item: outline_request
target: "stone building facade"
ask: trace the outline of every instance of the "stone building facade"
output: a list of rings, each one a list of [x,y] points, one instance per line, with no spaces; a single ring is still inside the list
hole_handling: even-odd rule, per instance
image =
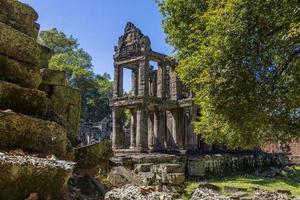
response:
[[[175,74],[175,69],[177,64],[175,60],[167,56],[152,50],[150,40],[148,36],[143,35],[139,29],[129,22],[126,26],[124,34],[119,39],[118,46],[115,47],[114,62],[114,74],[113,97],[111,100],[113,124],[112,145],[115,152],[174,152],[197,149],[199,141],[197,135],[193,133],[193,128],[192,123],[197,112],[197,107],[193,105],[191,92],[179,81]],[[126,146],[125,135],[123,128],[124,120],[124,109],[129,109],[131,114],[130,121],[130,129],[129,146]],[[124,95],[123,82],[123,72],[124,68],[131,70],[131,91],[129,95]],[[157,63],[157,69],[150,65],[153,63]]]

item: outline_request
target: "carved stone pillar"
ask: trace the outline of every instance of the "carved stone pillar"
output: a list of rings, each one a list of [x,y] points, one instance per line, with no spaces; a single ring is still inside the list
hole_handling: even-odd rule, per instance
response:
[[[112,148],[115,150],[123,148],[123,133],[121,119],[122,113],[121,115],[121,110],[118,108],[113,108],[112,113],[113,128],[112,137]]]
[[[157,78],[157,97],[163,98],[164,96],[165,98],[165,68],[164,63],[160,62],[158,63]]]
[[[130,130],[130,149],[134,149],[136,145],[136,114],[135,110],[131,110],[131,115]]]
[[[181,109],[177,110],[173,110],[171,111],[172,115],[172,135],[175,147],[178,150],[182,150],[183,148],[183,125],[184,121],[182,120],[180,120],[182,115]]]
[[[123,68],[121,66],[115,65],[114,66],[114,74],[113,91],[113,96],[114,98],[119,97],[123,95]]]
[[[171,100],[178,100],[179,88],[179,82],[177,77],[176,76],[175,69],[171,67],[170,68],[170,73],[169,71],[170,75],[170,96]]]
[[[146,150],[148,145],[147,138],[148,140],[148,136],[147,131],[148,133],[147,125],[148,121],[147,112],[144,108],[140,107],[138,107],[136,114],[137,121],[136,128],[136,149],[140,151]]]
[[[160,149],[164,149],[165,148],[166,140],[166,114],[165,110],[159,110],[157,114],[158,120],[159,118],[158,125],[158,142]]]
[[[153,128],[154,122],[153,124],[154,117],[153,113],[149,113],[148,116],[148,146],[149,150],[153,150],[154,148],[154,126]]]
[[[145,58],[146,59],[141,60],[139,64],[139,68],[138,85],[138,92],[139,96],[147,96],[149,92],[149,76],[148,72],[149,66],[149,59]]]
[[[132,71],[131,78],[132,84],[131,82],[132,86],[132,90],[131,93],[132,91],[132,96],[137,96],[138,94],[138,69],[133,69]]]

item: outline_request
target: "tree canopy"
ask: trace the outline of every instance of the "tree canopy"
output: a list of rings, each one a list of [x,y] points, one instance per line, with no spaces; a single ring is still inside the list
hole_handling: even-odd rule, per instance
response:
[[[47,47],[53,51],[53,55],[49,61],[49,69],[63,70],[66,71],[68,81],[70,85],[81,90],[82,95],[81,118],[85,121],[99,121],[110,114],[111,112],[109,105],[109,99],[112,95],[112,83],[109,74],[98,75],[94,74],[92,70],[93,68],[91,56],[84,50],[80,46],[77,40],[72,36],[68,36],[54,28],[49,30],[40,32],[38,39],[39,43]]]
[[[163,18],[163,26],[167,36],[167,41],[174,47],[179,63],[177,73],[180,79],[192,89],[195,101],[200,107],[201,115],[195,123],[196,132],[202,135],[207,142],[224,144],[233,148],[252,148],[267,140],[272,139],[288,140],[300,136],[300,5],[298,0],[212,0],[160,0],[158,2]]]

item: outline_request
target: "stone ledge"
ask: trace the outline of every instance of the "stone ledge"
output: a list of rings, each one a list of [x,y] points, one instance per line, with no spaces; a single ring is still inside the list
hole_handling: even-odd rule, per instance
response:
[[[17,85],[10,83],[2,81],[0,81],[0,109],[4,110],[6,109],[10,109],[18,113],[21,113],[27,115],[34,116],[45,119],[47,114],[49,101],[45,93],[39,90],[23,88]]]
[[[68,156],[67,147],[68,142],[66,130],[62,127],[53,122],[43,120],[15,113],[11,111],[0,111],[0,149],[13,149],[20,148],[31,153],[52,154],[60,158],[64,158]]]
[[[40,61],[41,49],[40,45],[36,42],[36,40],[30,37],[23,33],[16,30],[5,24],[0,22],[0,54],[4,55],[12,59],[13,59],[30,64],[37,65],[39,65]]]
[[[35,89],[41,84],[42,80],[41,74],[40,73],[40,69],[36,67],[10,59],[6,56],[0,55],[0,80],[11,82],[19,85],[23,87]]]
[[[0,153],[0,199],[13,200],[25,199],[33,192],[38,194],[39,199],[63,199],[62,197],[67,191],[67,179],[71,176],[74,164],[74,163],[58,160],[51,160],[29,156],[11,156],[6,154]]]

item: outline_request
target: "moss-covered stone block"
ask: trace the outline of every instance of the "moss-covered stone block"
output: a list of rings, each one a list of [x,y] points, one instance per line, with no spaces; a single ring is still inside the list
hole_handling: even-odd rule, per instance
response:
[[[51,160],[29,156],[11,156],[4,154],[0,154],[0,199],[11,200],[22,200],[27,198],[32,193],[36,193],[39,199],[44,200],[48,199],[57,200],[65,199],[65,196],[67,196],[67,182],[72,173],[74,163],[57,160]]]
[[[79,168],[86,169],[90,169],[98,165],[100,165],[106,162],[113,156],[113,152],[111,146],[111,145],[107,140],[91,145],[75,149],[75,162],[77,163],[77,167]]]
[[[14,83],[19,85],[23,87],[35,89],[40,85],[42,81],[42,77],[39,68],[34,66],[23,63],[7,58],[6,56],[0,55],[0,80],[1,80]]]
[[[68,86],[53,86],[52,89],[52,93],[50,99],[50,103],[49,110],[57,114],[62,117],[63,120],[67,123],[68,127],[68,137],[74,145],[74,143],[78,136],[78,127],[80,118],[81,98],[81,94],[78,89],[74,89]]]
[[[66,76],[65,71],[55,70],[51,70],[46,68],[41,70],[42,78],[42,83],[45,85],[65,86],[67,85],[66,80]]]
[[[0,54],[4,55],[10,58],[30,64],[37,65],[40,63],[41,48],[40,47],[36,41],[36,39],[34,39],[21,32],[18,31],[5,24],[0,22]]]
[[[53,52],[48,48],[44,46],[40,45],[40,61],[38,67],[43,68],[48,68],[49,61],[53,54]]]
[[[19,148],[29,152],[36,153],[46,154],[48,155],[52,154],[60,158],[64,158],[68,153],[67,147],[68,143],[67,134],[65,129],[54,122],[47,121],[15,113],[11,111],[0,111],[0,149],[15,149]]]
[[[31,37],[36,38],[38,34],[40,26],[36,22],[37,18],[38,20],[38,15],[33,8],[28,5],[15,0],[0,0],[0,22],[2,22],[12,27],[17,30],[26,34]]]
[[[0,109],[4,110],[6,109],[10,109],[18,113],[21,113],[27,115],[34,116],[45,119],[48,109],[49,100],[45,92],[33,89],[24,88],[14,84],[2,81],[0,81]]]

